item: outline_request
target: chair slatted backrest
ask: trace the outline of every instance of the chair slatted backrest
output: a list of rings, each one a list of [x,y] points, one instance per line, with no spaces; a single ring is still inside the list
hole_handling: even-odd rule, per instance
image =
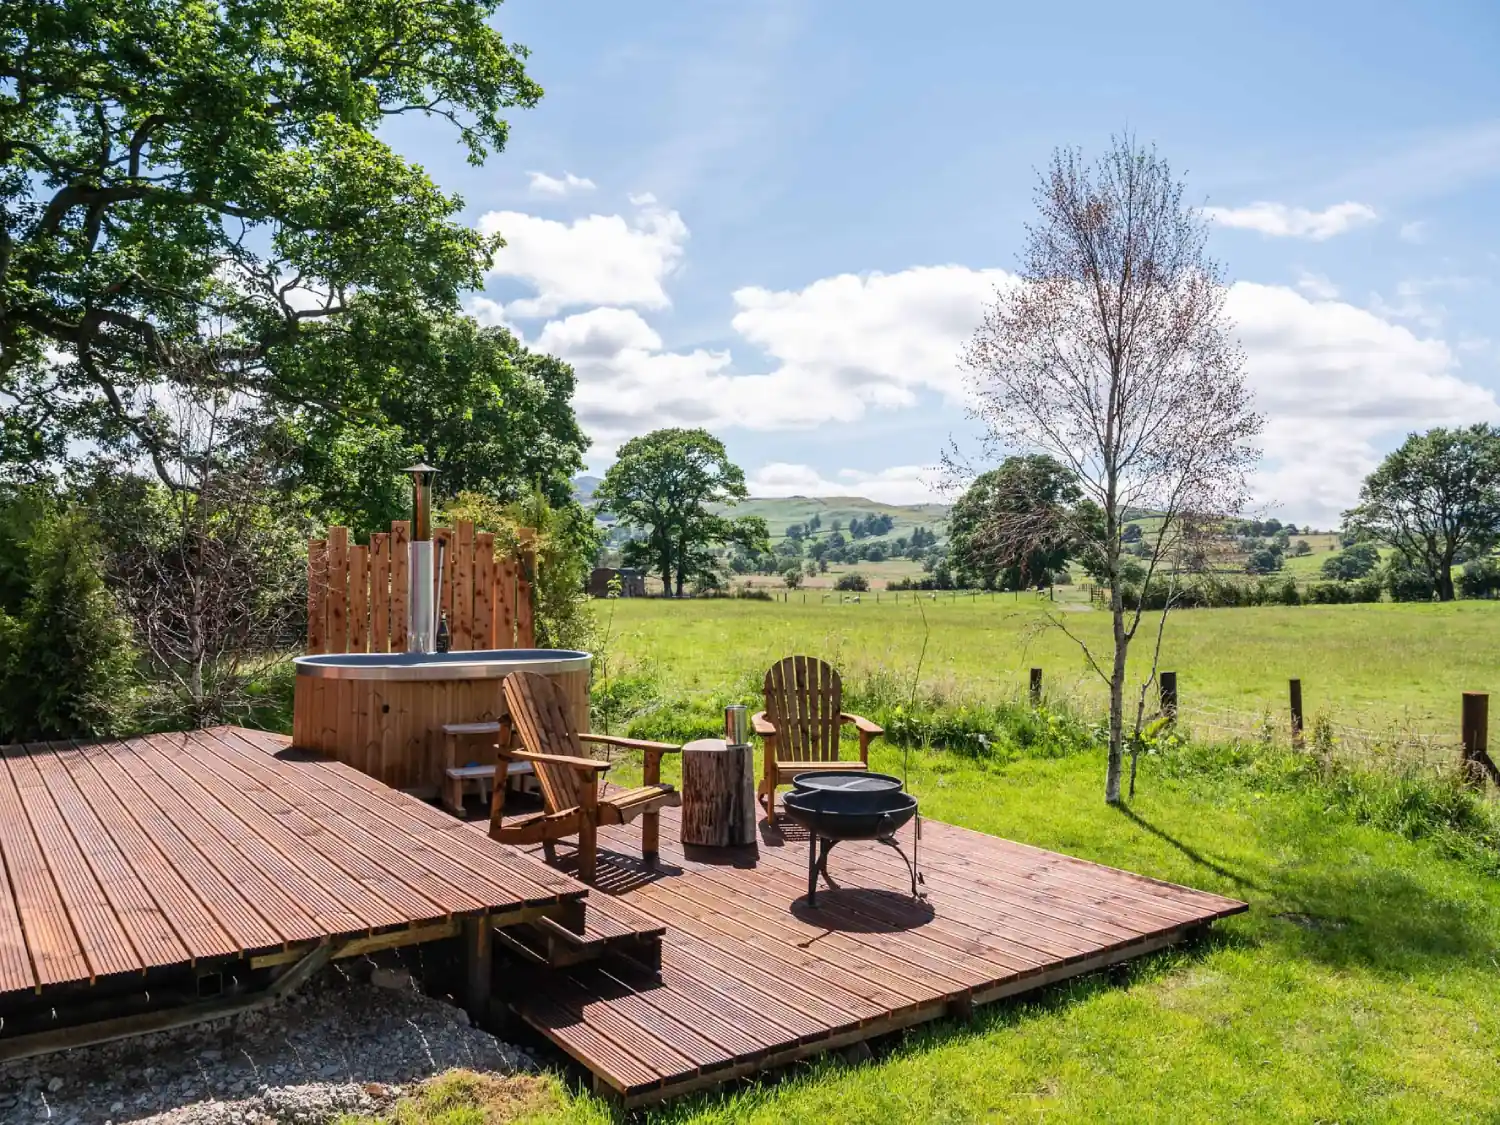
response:
[[[562,694],[552,681],[537,673],[513,672],[503,680],[503,689],[512,722],[524,749],[533,753],[577,757],[585,757],[580,741],[569,717]],[[534,762],[533,767],[549,812],[559,812],[578,807],[581,802],[580,786],[592,783],[592,778],[585,779],[578,770],[550,763]]]
[[[781,659],[767,672],[764,683],[765,711],[776,732],[776,758],[782,761],[833,761],[838,759],[842,687],[839,675],[831,665],[815,658],[797,655]]]

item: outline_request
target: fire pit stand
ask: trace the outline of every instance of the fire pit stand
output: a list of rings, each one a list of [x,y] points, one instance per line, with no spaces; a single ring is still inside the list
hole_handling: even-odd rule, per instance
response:
[[[807,902],[811,906],[816,907],[817,880],[820,874],[831,888],[837,889],[827,870],[828,857],[834,847],[848,837],[825,836],[810,830],[809,835],[810,846]],[[913,843],[912,854],[909,858],[894,835],[873,837],[877,843],[890,847],[900,856],[907,868],[911,878],[911,896],[917,900],[925,900],[925,892],[919,890],[919,884],[925,884],[917,865],[920,836],[920,817],[915,818],[915,833]]]
[[[808,905],[815,907],[818,875],[836,888],[827,870],[828,855],[839,842],[850,840],[872,840],[896,851],[910,873],[912,898],[920,900],[926,896],[918,887],[924,882],[917,863],[920,826],[916,799],[901,790],[900,780],[887,775],[850,771],[799,775],[794,781],[794,791],[784,799],[785,815],[804,826],[809,834]],[[912,855],[908,857],[895,837],[898,830],[913,818],[917,819]]]

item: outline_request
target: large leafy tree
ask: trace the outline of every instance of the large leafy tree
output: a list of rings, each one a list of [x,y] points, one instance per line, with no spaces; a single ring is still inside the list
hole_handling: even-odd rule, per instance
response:
[[[978,475],[955,504],[950,519],[950,564],[962,583],[1009,589],[1046,581],[1065,566],[1073,545],[1071,508],[1083,497],[1072,472],[1045,453],[1007,457],[999,467]]]
[[[541,92],[524,70],[525,49],[509,45],[489,23],[500,0],[387,0],[293,4],[255,0],[11,0],[0,7],[0,402],[4,402],[3,454],[12,460],[57,458],[82,441],[148,460],[168,486],[185,487],[177,432],[160,408],[172,392],[232,391],[273,414],[292,410],[345,413],[383,405],[371,391],[390,367],[368,363],[368,320],[415,327],[455,307],[459,291],[477,283],[499,239],[483,237],[455,219],[461,204],[379,138],[380,125],[395,114],[424,114],[452,126],[475,164],[507,141],[506,109],[534,104]],[[325,362],[306,363],[300,350],[311,342]]]
[[[1358,506],[1344,515],[1348,526],[1394,546],[1408,562],[1426,574],[1441,601],[1450,601],[1455,595],[1452,569],[1461,551],[1479,552],[1500,541],[1500,426],[1478,424],[1464,428],[1435,428],[1423,434],[1413,434],[1364,480]]]
[[[688,580],[712,576],[717,564],[716,549],[728,544],[769,553],[767,527],[760,517],[729,518],[714,510],[748,497],[742,469],[730,462],[722,442],[703,429],[665,428],[626,441],[593,496],[600,510],[614,514],[621,522],[645,534],[625,544],[625,561],[658,570],[665,590],[681,596]]]
[[[553,508],[572,506],[570,477],[583,468],[582,451],[589,445],[570,406],[576,380],[570,366],[548,355],[528,351],[504,328],[484,328],[462,315],[439,314],[413,322],[355,306],[350,314],[354,347],[317,340],[300,349],[297,362],[312,371],[359,386],[359,397],[342,413],[302,407],[286,415],[280,426],[296,457],[295,472],[321,499],[327,515],[362,531],[378,530],[408,513],[409,491],[400,469],[420,459],[438,468],[437,487],[448,496],[474,491],[503,502],[519,500],[538,487]]]

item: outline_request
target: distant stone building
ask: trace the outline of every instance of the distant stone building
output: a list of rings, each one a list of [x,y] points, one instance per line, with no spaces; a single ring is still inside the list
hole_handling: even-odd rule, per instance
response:
[[[619,568],[595,567],[591,573],[587,586],[587,592],[594,597],[608,597],[611,582],[618,578],[619,584],[619,597],[646,597],[645,577],[643,571],[633,568]]]

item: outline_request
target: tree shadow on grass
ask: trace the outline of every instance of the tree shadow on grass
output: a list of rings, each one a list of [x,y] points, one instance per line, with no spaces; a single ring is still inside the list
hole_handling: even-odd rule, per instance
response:
[[[1453,961],[1479,967],[1492,966],[1500,951],[1493,912],[1479,903],[1436,893],[1403,870],[1353,863],[1337,869],[1289,871],[1276,896],[1275,909],[1270,918],[1270,932],[1294,954],[1338,968],[1360,967],[1383,973],[1406,975],[1427,972]]]
[[[1127,806],[1117,806],[1119,814],[1144,831],[1167,843],[1192,862],[1235,884],[1266,894],[1272,893],[1270,889],[1246,875],[1232,869],[1222,862],[1211,857],[1145,819]]]
[[[1339,968],[1363,968],[1382,973],[1409,974],[1432,970],[1437,961],[1490,965],[1500,954],[1500,934],[1495,910],[1476,899],[1435,892],[1408,871],[1368,854],[1349,854],[1347,863],[1320,849],[1316,854],[1302,847],[1256,880],[1175,836],[1125,807],[1119,813],[1145,832],[1167,843],[1197,866],[1254,893],[1251,924],[1260,935],[1283,946],[1288,954]],[[1433,855],[1428,863],[1446,863]],[[1413,862],[1427,858],[1414,854]]]

